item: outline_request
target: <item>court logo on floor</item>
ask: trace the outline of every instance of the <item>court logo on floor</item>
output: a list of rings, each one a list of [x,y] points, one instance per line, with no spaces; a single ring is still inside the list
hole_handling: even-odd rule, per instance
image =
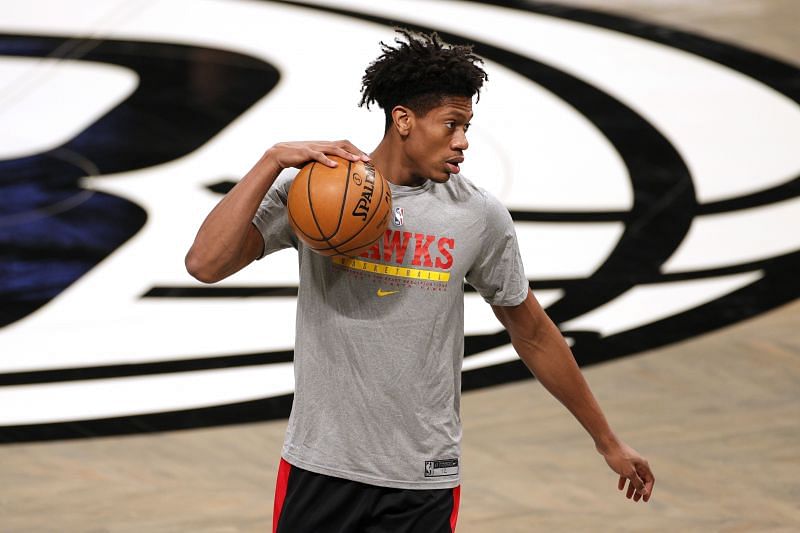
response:
[[[223,14],[210,2],[155,3],[117,28],[87,28],[83,10],[65,11],[51,21],[40,18],[48,3],[32,0],[6,9],[0,22],[0,74],[4,123],[0,160],[0,442],[132,433],[254,421],[288,416],[294,387],[292,367],[297,266],[293,251],[279,252],[216,286],[200,285],[185,273],[183,258],[204,216],[269,145],[305,130],[315,137],[374,139],[383,115],[354,107],[362,71],[399,24],[421,31],[435,30],[451,44],[473,44],[491,77],[477,107],[463,174],[502,200],[511,213],[532,289],[569,341],[580,364],[589,364],[652,349],[726,326],[794,300],[800,293],[800,234],[795,230],[800,210],[800,160],[794,140],[800,138],[799,73],[796,67],[733,45],[623,17],[536,2],[427,2],[417,11],[391,1],[376,3],[226,2]],[[464,390],[531,377],[483,300],[466,285]],[[112,5],[96,1],[97,20],[111,21]],[[317,62],[318,49],[349,61]],[[403,208],[393,211],[394,226],[404,226]],[[176,12],[194,15],[174,22]]]

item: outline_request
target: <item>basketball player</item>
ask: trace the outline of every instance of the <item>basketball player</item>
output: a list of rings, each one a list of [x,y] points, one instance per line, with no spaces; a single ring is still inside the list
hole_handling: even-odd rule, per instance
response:
[[[461,175],[473,102],[487,76],[469,47],[445,45],[436,35],[419,35],[401,31],[393,46],[383,44],[382,53],[367,69],[363,79],[361,106],[376,103],[385,111],[385,135],[369,157],[349,142],[290,142],[275,144],[209,214],[186,258],[187,270],[199,280],[211,283],[225,278],[254,261],[282,248],[295,247],[299,255],[300,281],[298,293],[295,356],[296,393],[281,458],[276,491],[273,532],[454,532],[459,503],[461,426],[459,412],[463,342],[463,279],[479,292],[508,331],[515,350],[541,383],[570,410],[591,436],[599,453],[620,477],[618,487],[635,501],[649,501],[655,480],[646,460],[613,433],[560,333],[529,290],[510,214],[501,203]],[[287,190],[296,172],[284,171],[313,160],[334,167],[330,154],[354,161],[372,161],[391,184],[394,211],[385,237],[355,261],[337,262],[308,250],[291,232],[286,215]],[[425,281],[398,273],[423,271]],[[407,269],[384,269],[380,265],[404,265]]]

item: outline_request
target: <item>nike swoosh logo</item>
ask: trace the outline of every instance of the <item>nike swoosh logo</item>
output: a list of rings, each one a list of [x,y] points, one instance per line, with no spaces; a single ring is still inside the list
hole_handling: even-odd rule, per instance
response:
[[[400,292],[398,291],[385,291],[381,289],[378,289],[377,292],[377,296],[379,297],[383,297]]]

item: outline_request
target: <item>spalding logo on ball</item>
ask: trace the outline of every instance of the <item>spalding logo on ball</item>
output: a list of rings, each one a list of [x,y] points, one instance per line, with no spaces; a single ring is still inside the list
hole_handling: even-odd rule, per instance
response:
[[[332,168],[316,162],[307,163],[297,175],[289,189],[287,205],[289,223],[297,236],[304,244],[317,253],[328,256],[355,256],[367,249],[383,235],[387,227],[392,198],[389,184],[372,164],[359,161],[353,162],[334,156],[330,157],[338,163],[337,167]]]

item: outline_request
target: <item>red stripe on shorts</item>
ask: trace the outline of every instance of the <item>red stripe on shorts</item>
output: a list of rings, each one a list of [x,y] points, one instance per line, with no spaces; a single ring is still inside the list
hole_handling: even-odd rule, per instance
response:
[[[451,514],[450,521],[451,530],[453,533],[455,532],[460,502],[460,486],[458,486],[453,489],[453,509]]]
[[[273,525],[272,532],[276,533],[280,516],[285,499],[290,471],[292,466],[282,458],[281,458],[277,477],[274,502],[273,515]]]

